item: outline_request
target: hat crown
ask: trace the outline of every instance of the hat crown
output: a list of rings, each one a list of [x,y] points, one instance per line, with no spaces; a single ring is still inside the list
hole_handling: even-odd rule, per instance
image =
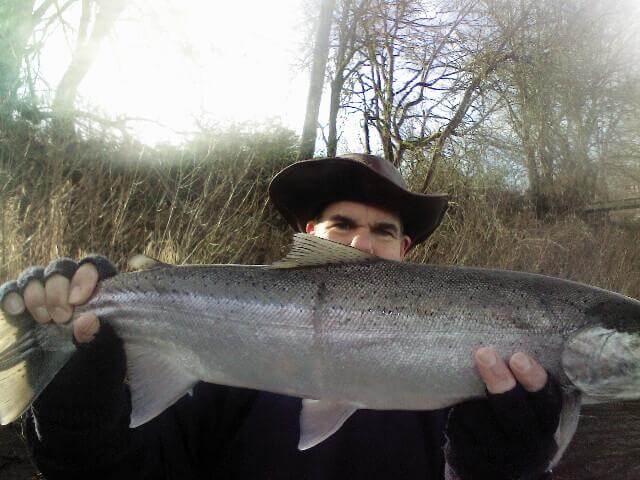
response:
[[[269,194],[272,202],[294,230],[303,232],[308,221],[314,218],[329,204],[342,200],[353,201],[380,207],[397,214],[402,222],[405,232],[412,240],[411,248],[426,239],[440,223],[447,207],[447,199],[446,195],[411,192],[396,167],[390,162],[378,156],[367,154],[350,153],[344,155],[300,161],[290,165],[279,172],[272,180],[269,187]]]
[[[338,157],[356,161],[363,164],[380,175],[404,189],[408,188],[401,174],[393,164],[384,158],[374,155],[369,154],[350,153],[341,155]]]

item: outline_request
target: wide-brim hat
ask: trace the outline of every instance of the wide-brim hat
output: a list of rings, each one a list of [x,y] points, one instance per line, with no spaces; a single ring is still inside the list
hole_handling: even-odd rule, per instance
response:
[[[393,212],[398,215],[403,224],[404,231],[412,240],[412,247],[424,241],[439,225],[447,208],[448,196],[441,194],[422,194],[409,191],[404,180],[398,171],[389,161],[377,156],[365,154],[348,154],[337,157],[331,157],[300,161],[281,170],[272,180],[269,187],[269,196],[274,205],[294,230],[304,232],[307,222],[317,217],[328,204],[339,201],[354,201],[371,205]]]

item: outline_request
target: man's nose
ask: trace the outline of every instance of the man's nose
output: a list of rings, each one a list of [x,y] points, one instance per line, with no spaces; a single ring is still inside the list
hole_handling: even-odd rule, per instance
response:
[[[350,245],[354,248],[369,253],[373,253],[373,244],[370,232],[366,230],[363,230],[356,233],[353,238]]]

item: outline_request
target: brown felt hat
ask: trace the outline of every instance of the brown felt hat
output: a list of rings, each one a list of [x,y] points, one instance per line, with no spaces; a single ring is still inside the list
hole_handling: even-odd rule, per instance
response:
[[[273,178],[269,187],[270,199],[289,224],[297,231],[304,232],[308,221],[318,216],[328,204],[339,201],[355,201],[375,206],[396,213],[401,219],[405,233],[410,237],[414,246],[425,240],[439,225],[447,208],[448,200],[447,195],[437,194],[420,194],[409,191],[404,180],[398,171],[389,161],[377,156],[366,154],[346,154],[340,156],[301,161],[286,167]]]

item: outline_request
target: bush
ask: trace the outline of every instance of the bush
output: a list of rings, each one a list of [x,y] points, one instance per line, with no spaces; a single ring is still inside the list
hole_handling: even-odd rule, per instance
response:
[[[294,133],[278,125],[242,125],[205,131],[182,147],[164,146],[156,148],[103,138],[57,144],[49,132],[20,124],[7,125],[0,140],[0,175],[3,210],[0,221],[3,279],[15,277],[28,264],[46,263],[54,256],[80,257],[92,251],[106,254],[124,268],[127,258],[141,252],[170,263],[268,263],[284,254],[290,241],[291,231],[269,204],[266,191],[273,174],[295,160],[296,140]],[[640,249],[634,240],[635,230],[620,228],[605,221],[595,224],[569,213],[541,221],[521,194],[507,187],[499,173],[465,175],[453,166],[442,165],[432,191],[445,191],[451,195],[451,205],[439,230],[427,242],[410,253],[413,261],[522,270],[578,280],[633,296],[640,297]],[[417,188],[422,178],[419,169],[405,172],[411,186]]]
[[[44,132],[18,130],[0,145],[2,192],[2,265],[4,278],[11,277],[27,264],[48,262],[51,257],[62,255],[77,257],[91,251],[107,254],[122,266],[130,255],[141,252],[171,262],[214,262],[263,263],[280,254],[282,244],[286,243],[286,225],[267,204],[266,192],[269,181],[277,171],[295,160],[295,133],[276,125],[261,128],[242,125],[225,130],[210,130],[183,147],[164,146],[154,149],[135,144],[111,143],[97,139],[55,145]]]

